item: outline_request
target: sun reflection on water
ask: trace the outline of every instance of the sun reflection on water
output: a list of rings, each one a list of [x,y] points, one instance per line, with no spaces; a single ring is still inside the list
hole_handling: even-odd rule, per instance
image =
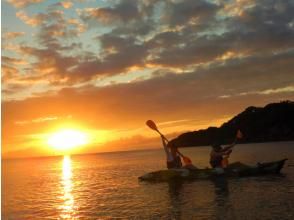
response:
[[[62,211],[60,217],[63,219],[73,219],[74,217],[75,212],[74,207],[74,198],[72,194],[73,185],[72,180],[72,171],[71,160],[70,156],[64,156],[62,166],[62,178],[61,182],[63,190],[63,194],[62,199],[64,202],[61,208]]]

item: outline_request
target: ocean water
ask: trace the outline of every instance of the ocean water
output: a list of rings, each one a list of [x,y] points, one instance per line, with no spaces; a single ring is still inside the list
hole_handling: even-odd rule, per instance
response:
[[[2,160],[2,219],[186,219],[294,219],[294,142],[279,142],[273,143],[236,145],[229,162],[240,161],[250,164],[287,158],[289,159],[282,171],[283,175],[275,176],[254,177],[238,179],[220,179],[216,181],[206,180],[177,183],[153,183],[139,182],[137,177],[148,172],[160,169],[165,169],[165,158],[163,150],[152,150],[110,153],[76,156],[54,157],[30,159]],[[208,166],[209,147],[199,147],[181,149],[182,152],[191,158],[196,166],[203,168]]]

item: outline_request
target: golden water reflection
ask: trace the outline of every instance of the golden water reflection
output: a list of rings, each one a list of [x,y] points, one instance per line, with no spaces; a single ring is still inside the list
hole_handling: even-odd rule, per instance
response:
[[[75,214],[74,205],[74,198],[72,194],[73,185],[72,178],[72,167],[71,160],[70,156],[64,156],[62,166],[62,178],[61,183],[63,191],[63,195],[62,197],[63,203],[61,206],[61,211],[60,217],[63,219],[73,219]]]

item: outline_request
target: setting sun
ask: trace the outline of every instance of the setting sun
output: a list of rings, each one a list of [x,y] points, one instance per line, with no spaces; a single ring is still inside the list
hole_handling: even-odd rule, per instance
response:
[[[48,139],[48,144],[53,147],[60,150],[65,150],[72,149],[72,148],[87,144],[88,142],[88,138],[86,134],[80,131],[74,130],[62,130],[52,134]]]

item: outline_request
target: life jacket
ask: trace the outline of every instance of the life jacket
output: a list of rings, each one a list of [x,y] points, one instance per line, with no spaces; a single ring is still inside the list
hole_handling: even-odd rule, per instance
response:
[[[215,168],[216,167],[222,167],[223,156],[219,155],[220,156],[213,156],[211,153],[210,162],[211,167]]]

